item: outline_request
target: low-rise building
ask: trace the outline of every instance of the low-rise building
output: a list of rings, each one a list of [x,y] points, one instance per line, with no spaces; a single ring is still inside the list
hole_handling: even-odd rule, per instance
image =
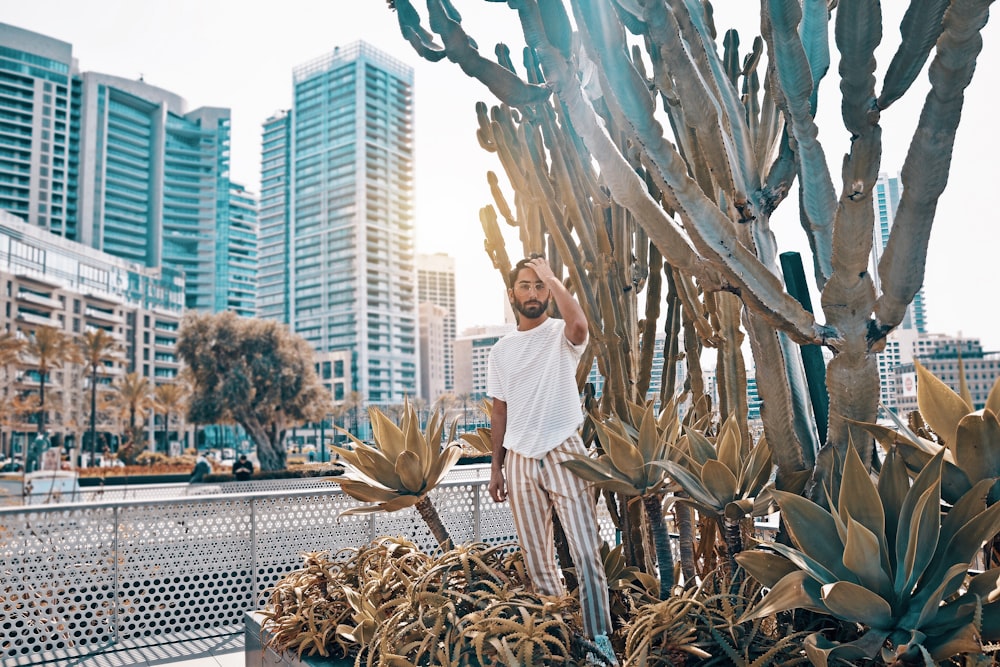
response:
[[[28,341],[40,327],[52,327],[75,339],[90,330],[103,330],[120,345],[118,359],[105,362],[98,383],[109,384],[124,372],[138,372],[153,385],[174,380],[180,370],[176,347],[184,301],[184,275],[166,268],[150,269],[55,235],[0,210],[0,330]],[[45,379],[46,428],[55,436],[63,437],[82,432],[89,417],[89,404],[84,398],[90,375],[81,364],[65,364],[49,372]],[[10,370],[12,376],[4,389],[8,404],[30,407],[41,390],[41,378],[31,359],[25,359]],[[38,408],[7,415],[6,424],[13,432],[37,430]]]

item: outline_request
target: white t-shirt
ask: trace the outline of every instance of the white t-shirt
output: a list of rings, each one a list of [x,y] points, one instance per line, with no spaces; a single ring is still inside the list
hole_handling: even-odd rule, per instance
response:
[[[526,331],[514,331],[501,338],[492,348],[489,358],[487,394],[507,404],[507,421],[504,442],[505,448],[531,458],[541,458],[577,431],[583,420],[583,412],[576,382],[576,369],[588,341],[574,346],[565,336],[565,321],[550,317],[537,327]]]

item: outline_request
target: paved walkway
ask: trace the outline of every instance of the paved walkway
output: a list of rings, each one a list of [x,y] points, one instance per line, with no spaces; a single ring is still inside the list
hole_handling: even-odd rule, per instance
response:
[[[73,659],[65,663],[65,667],[245,667],[244,634],[239,634],[226,637],[203,639],[195,639],[147,648],[112,651],[103,654],[82,658]]]

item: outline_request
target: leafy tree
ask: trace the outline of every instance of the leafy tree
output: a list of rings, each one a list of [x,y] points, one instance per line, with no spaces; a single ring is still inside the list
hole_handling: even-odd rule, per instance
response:
[[[281,324],[271,321],[241,318],[231,312],[215,314],[188,314],[182,324],[178,344],[178,353],[190,370],[192,389],[187,416],[190,421],[203,424],[230,420],[242,425],[256,446],[261,470],[276,470],[285,468],[286,453],[283,444],[285,431],[292,426],[321,419],[331,409],[328,396],[315,374],[313,351],[304,339],[291,333]]]
[[[49,373],[54,369],[61,368],[65,362],[74,362],[80,360],[80,354],[71,337],[61,330],[47,326],[39,326],[28,340],[25,350],[25,355],[39,374],[39,398],[37,428],[38,436],[44,435],[46,423],[45,391]]]
[[[90,372],[90,409],[89,422],[90,444],[90,466],[96,465],[96,425],[97,403],[97,382],[98,372],[105,369],[105,362],[115,360],[115,354],[121,349],[118,341],[106,331],[98,328],[86,331],[78,337],[77,342],[83,362]]]

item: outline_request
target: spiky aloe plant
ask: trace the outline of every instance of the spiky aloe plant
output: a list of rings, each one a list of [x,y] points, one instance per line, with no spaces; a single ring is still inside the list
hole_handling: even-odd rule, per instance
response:
[[[632,421],[640,424],[637,430],[617,417],[595,423],[597,434],[604,452],[596,459],[582,455],[561,464],[583,479],[601,488],[641,500],[654,541],[659,572],[661,599],[667,599],[674,585],[673,562],[669,536],[664,520],[662,504],[669,480],[663,468],[654,464],[667,459],[680,430],[674,403],[670,403],[657,418],[652,405],[642,406],[632,403],[630,407]]]
[[[838,498],[829,497],[830,510],[798,495],[773,490],[793,547],[775,542],[764,549],[740,553],[736,560],[770,591],[742,620],[749,620],[800,607],[863,626],[864,634],[854,642],[834,643],[817,633],[806,639],[806,650],[815,665],[825,666],[839,660],[871,659],[878,655],[887,663],[931,665],[960,653],[981,651],[980,639],[995,639],[1000,622],[1000,604],[995,603],[1000,569],[993,569],[971,578],[966,574],[975,553],[1000,527],[1000,503],[987,508],[985,499],[992,480],[983,480],[961,496],[946,514],[942,515],[941,492],[942,451],[935,455],[911,484],[904,466],[894,450],[889,453],[875,484],[852,447],[845,461]]]
[[[345,493],[363,502],[376,504],[347,509],[344,514],[364,514],[378,511],[391,512],[414,506],[427,524],[442,550],[446,551],[451,548],[451,539],[428,494],[445,476],[461,456],[461,449],[454,441],[454,425],[449,437],[449,444],[442,448],[440,444],[444,421],[435,412],[427,422],[426,432],[421,432],[418,417],[412,405],[406,400],[400,424],[396,424],[376,407],[368,409],[376,447],[370,446],[343,429],[337,427],[353,441],[354,449],[332,446],[346,464],[347,471],[337,481]]]
[[[764,436],[753,446],[745,440],[732,416],[723,425],[718,436],[713,441],[694,429],[687,429],[682,459],[678,462],[666,461],[658,463],[685,492],[688,497],[678,498],[678,502],[689,504],[704,515],[715,518],[725,538],[729,558],[743,550],[741,523],[745,517],[764,515],[767,511],[766,503],[754,503],[768,484],[773,469],[771,451]]]

